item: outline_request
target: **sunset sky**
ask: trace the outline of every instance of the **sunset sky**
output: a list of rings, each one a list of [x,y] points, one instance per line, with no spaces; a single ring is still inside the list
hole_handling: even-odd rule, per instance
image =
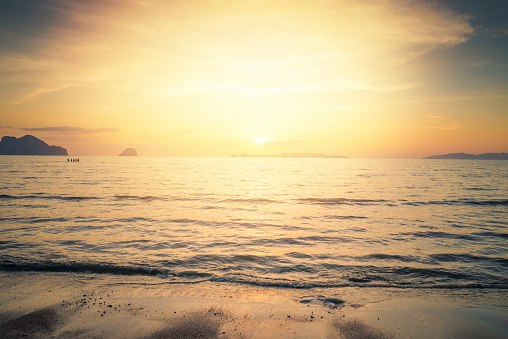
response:
[[[234,153],[276,154],[286,152],[312,152],[356,157],[413,158],[456,152],[479,153],[508,151],[508,2],[503,0],[448,0],[444,1],[262,0],[253,1],[203,0],[1,0],[0,5],[0,135],[21,136],[29,134],[66,148],[71,155],[116,155],[131,146],[141,155],[180,156],[228,156]]]

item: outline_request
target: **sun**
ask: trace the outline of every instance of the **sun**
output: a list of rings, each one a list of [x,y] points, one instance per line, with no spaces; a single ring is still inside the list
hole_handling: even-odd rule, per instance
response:
[[[259,144],[257,145],[260,146],[264,143],[266,143],[270,141],[267,139],[258,139],[254,141],[256,142],[255,143]]]

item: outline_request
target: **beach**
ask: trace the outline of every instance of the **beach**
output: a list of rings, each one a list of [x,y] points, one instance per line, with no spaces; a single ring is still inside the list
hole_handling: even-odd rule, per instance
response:
[[[325,289],[293,289],[206,282],[190,284],[168,284],[157,278],[122,277],[105,275],[34,272],[0,272],[0,336],[8,338],[21,336],[35,338],[419,338],[505,338],[508,331],[506,296],[503,291],[479,291],[464,298],[464,292],[422,291],[406,291],[398,289],[341,288]]]
[[[84,157],[72,164],[58,157],[13,157],[0,158],[6,176],[0,177],[0,280],[0,338],[22,336],[46,338],[458,338],[504,338],[508,336],[506,217],[508,213],[506,163],[491,161],[321,159]]]

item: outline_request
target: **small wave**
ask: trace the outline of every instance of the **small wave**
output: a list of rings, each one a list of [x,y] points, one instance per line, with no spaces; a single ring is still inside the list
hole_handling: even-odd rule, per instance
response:
[[[212,276],[212,274],[208,273],[193,271],[180,271],[182,272],[173,273],[172,275],[177,277],[192,278],[197,278],[195,277],[204,278],[208,278]]]
[[[508,233],[492,232],[477,232],[472,234],[479,236],[486,236],[490,237],[507,239],[508,237]]]
[[[77,201],[88,200],[99,199],[98,197],[94,197],[80,196],[65,196],[63,197],[51,197],[53,198],[65,200],[72,201]]]
[[[311,259],[314,258],[310,255],[304,253],[296,252],[289,252],[291,253],[287,253],[286,256],[299,259]]]
[[[458,234],[446,232],[430,231],[425,232],[409,232],[396,234],[395,236],[401,236],[400,239],[401,240],[407,241],[407,236],[411,237],[432,238],[458,239],[465,240],[476,241],[480,239],[477,236],[465,234]]]
[[[302,198],[296,200],[305,203],[315,204],[334,205],[346,204],[353,205],[371,205],[375,204],[386,203],[390,201],[379,199],[360,199],[338,198]]]
[[[481,191],[494,191],[497,189],[493,188],[477,187],[469,187],[465,188],[466,190]]]
[[[418,258],[411,256],[394,255],[377,253],[363,256],[360,258],[362,259],[370,262],[372,259],[379,260],[397,261],[404,262],[419,262]]]
[[[6,194],[0,194],[0,199],[19,199],[19,197]]]
[[[27,218],[30,223],[38,223],[57,222],[65,222],[72,221],[70,220],[72,219],[63,217],[51,218],[40,218],[35,217],[31,218]]]
[[[303,237],[291,237],[269,238],[259,238],[251,241],[251,244],[255,245],[272,246],[287,245],[310,246],[315,246],[322,243],[347,243],[356,241],[354,237],[338,236],[307,236]]]
[[[508,199],[496,199],[492,200],[470,200],[465,202],[465,203],[473,205],[484,205],[489,206],[489,205],[493,206],[498,205],[508,205]]]
[[[392,282],[381,279],[374,279],[370,277],[363,277],[351,278],[346,281],[340,282],[306,282],[291,280],[262,278],[256,277],[229,277],[211,276],[210,281],[268,287],[295,289],[332,288],[357,287],[368,288],[386,288],[409,289],[448,289],[452,290],[469,289],[497,289],[504,290],[508,289],[508,283],[477,283],[473,282],[445,283],[414,283],[403,281]]]
[[[274,203],[278,202],[275,200],[264,198],[246,198],[244,199],[240,198],[237,198],[233,199],[226,199],[219,201],[222,202],[228,202],[239,203],[243,203],[250,204],[248,203],[258,204],[263,204]]]
[[[462,254],[444,253],[439,254],[434,254],[430,255],[431,258],[440,262],[455,262],[470,263],[474,263],[478,262],[483,264],[484,263],[489,262],[503,266],[508,266],[508,259],[497,257],[479,256],[466,253]]]
[[[157,220],[155,219],[143,217],[131,217],[127,218],[120,218],[110,219],[114,222],[127,223],[146,222],[156,222]]]
[[[164,197],[154,196],[147,196],[127,195],[115,195],[114,197],[119,200],[132,200],[147,201],[162,200],[166,200],[168,199]]]
[[[458,200],[446,200],[434,201],[436,200],[430,201],[415,201],[403,202],[404,205],[416,206],[429,205],[467,205],[490,206],[508,206],[508,199],[500,199],[482,200],[478,200],[460,199]]]
[[[322,218],[331,219],[366,219],[369,217],[361,216],[357,216],[347,215],[343,216],[339,215],[327,215],[329,216],[325,216]]]
[[[309,289],[315,287],[315,285],[298,281],[291,280],[277,279],[266,279],[255,277],[241,278],[243,277],[228,277],[212,276],[209,281],[221,282],[250,285],[266,287],[293,288],[291,289]]]

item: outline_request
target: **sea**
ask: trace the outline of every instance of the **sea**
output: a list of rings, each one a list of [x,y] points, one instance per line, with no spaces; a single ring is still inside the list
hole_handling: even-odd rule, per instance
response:
[[[471,160],[298,158],[264,158],[80,157],[79,162],[68,162],[65,156],[0,156],[0,271],[93,273],[101,275],[151,277],[165,282],[194,283],[205,281],[289,288],[366,287],[428,289],[508,289],[508,161]]]

